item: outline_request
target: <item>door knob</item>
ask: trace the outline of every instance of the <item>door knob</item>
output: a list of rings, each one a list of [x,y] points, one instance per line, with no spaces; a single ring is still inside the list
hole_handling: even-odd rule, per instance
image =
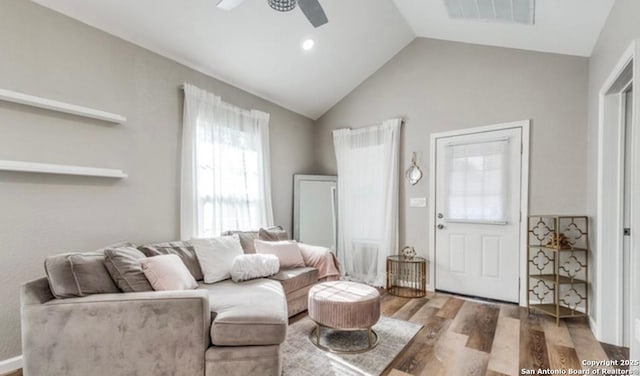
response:
[[[441,230],[444,228],[444,225],[440,224],[438,224],[437,227],[440,231]]]

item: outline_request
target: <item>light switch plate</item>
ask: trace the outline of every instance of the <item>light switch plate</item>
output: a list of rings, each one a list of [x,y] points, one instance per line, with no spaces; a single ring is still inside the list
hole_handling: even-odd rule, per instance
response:
[[[640,319],[635,319],[635,340],[636,342],[640,342]]]
[[[426,207],[427,201],[428,200],[424,197],[419,197],[415,198],[410,198],[409,206],[412,207]]]

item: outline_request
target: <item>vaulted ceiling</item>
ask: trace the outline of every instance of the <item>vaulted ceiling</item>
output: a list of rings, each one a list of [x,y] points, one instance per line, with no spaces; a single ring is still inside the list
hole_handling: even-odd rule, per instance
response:
[[[265,0],[248,0],[230,12],[216,8],[216,0],[33,0],[40,4],[172,59],[313,119],[317,119],[390,59],[417,36],[481,44],[583,56],[589,56],[615,0],[536,0],[535,25],[499,24],[451,19],[441,0],[320,0],[329,19],[329,23],[316,29],[309,24],[299,9],[286,13],[279,13],[271,9]],[[308,52],[301,48],[302,42],[309,38],[315,40],[315,47]]]

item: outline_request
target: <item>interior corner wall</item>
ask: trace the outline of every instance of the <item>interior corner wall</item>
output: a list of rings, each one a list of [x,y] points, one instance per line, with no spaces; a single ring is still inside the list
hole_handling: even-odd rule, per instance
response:
[[[272,188],[275,221],[291,230],[293,173],[313,173],[313,121],[151,52],[28,1],[18,0],[1,0],[0,5],[0,88],[12,90],[120,114],[128,118],[127,124],[113,125],[0,101],[0,159],[17,160],[123,169],[130,177],[121,180],[8,172],[0,171],[0,289],[0,361],[20,354],[19,287],[23,282],[44,276],[43,261],[46,256],[69,251],[91,250],[118,241],[127,240],[139,243],[177,239],[179,232],[179,149],[181,133],[183,94],[178,86],[187,81],[221,96],[224,100],[242,107],[270,113],[272,176]]]
[[[589,60],[588,117],[588,138],[587,193],[588,211],[592,219],[592,227],[595,231],[595,224],[597,220],[597,166],[598,150],[599,92],[606,80],[618,61],[634,39],[640,39],[640,23],[637,16],[640,12],[640,2],[636,0],[616,0]],[[637,293],[640,289],[640,285],[638,283],[630,288],[635,292],[632,296],[632,310],[636,313],[636,317],[632,317],[632,327],[634,319],[640,319],[640,298]],[[640,359],[640,342],[632,337],[631,354],[630,359]],[[640,255],[634,255],[634,263],[630,270],[640,270]],[[592,253],[607,251],[596,249],[595,237],[592,237]],[[598,297],[594,296],[594,304],[598,304]],[[608,319],[596,317],[596,321]],[[606,315],[607,309],[602,310]],[[636,282],[640,282],[640,279],[636,278]],[[603,271],[605,276],[608,271]],[[592,284],[598,282],[592,280]]]
[[[350,127],[354,128],[379,123],[384,119],[399,117],[404,118],[401,141],[401,171],[408,169],[411,152],[417,152],[419,166],[425,171],[425,177],[413,187],[402,178],[400,190],[400,246],[413,245],[422,257],[428,255],[427,208],[410,208],[408,202],[410,197],[428,197],[429,136],[433,133],[500,123],[531,119],[530,194],[530,214],[580,214],[586,212],[587,102],[587,58],[475,45],[422,38],[417,38],[380,69],[318,120],[316,128],[316,157],[324,173],[337,173],[331,131],[337,128]]]

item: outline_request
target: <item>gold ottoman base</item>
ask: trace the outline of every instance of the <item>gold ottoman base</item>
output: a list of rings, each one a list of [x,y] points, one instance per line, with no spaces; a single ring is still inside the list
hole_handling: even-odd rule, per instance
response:
[[[376,331],[371,328],[371,327],[359,329],[345,329],[333,328],[329,327],[316,323],[316,327],[310,332],[309,337],[310,342],[319,349],[333,353],[348,354],[354,354],[363,353],[371,350],[377,346],[379,342],[379,337]],[[368,345],[367,347],[350,350],[343,350],[332,348],[328,346],[323,346],[320,342],[320,330],[322,327],[331,329],[339,331],[367,331]]]

